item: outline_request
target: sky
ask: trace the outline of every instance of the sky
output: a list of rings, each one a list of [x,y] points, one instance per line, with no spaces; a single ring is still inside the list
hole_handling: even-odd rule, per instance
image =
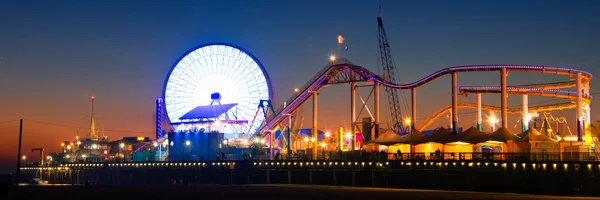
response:
[[[558,1],[513,0],[465,1],[427,0],[421,1],[327,1],[323,0],[283,1],[268,0],[250,1],[235,0],[209,1],[5,1],[0,1],[0,133],[0,172],[13,171],[17,160],[19,119],[24,119],[22,152],[35,160],[31,148],[42,147],[51,152],[59,150],[60,141],[73,139],[78,132],[83,136],[88,128],[92,94],[96,97],[97,124],[112,141],[125,136],[153,136],[154,98],[161,96],[167,74],[177,58],[195,46],[211,42],[226,42],[245,48],[262,63],[270,77],[274,93],[273,101],[277,107],[293,94],[293,89],[303,85],[327,64],[329,55],[337,51],[337,34],[343,35],[349,48],[342,56],[381,75],[376,17],[382,15],[400,83],[413,82],[438,70],[452,66],[476,64],[526,64],[560,66],[580,69],[600,75],[600,27],[600,3],[592,0]],[[349,85],[338,85],[321,89],[319,99],[319,127],[326,130],[349,126]],[[418,89],[418,111],[416,123],[423,122],[431,113],[450,104],[450,77],[446,76]],[[568,77],[525,73],[510,73],[507,84],[521,84],[566,81]],[[459,74],[459,85],[499,85],[499,76],[497,72]],[[459,126],[466,127],[474,125],[475,115],[472,110],[459,110]],[[310,101],[301,108],[305,127],[312,127],[311,105]],[[560,99],[530,97],[532,105],[559,103]],[[554,117],[566,117],[572,127],[575,111],[551,112]],[[499,95],[483,95],[484,104],[499,105]],[[382,105],[382,124],[389,122],[387,105]],[[518,106],[521,102],[520,96],[509,97],[509,106]],[[599,115],[598,106],[592,102],[592,122]],[[431,127],[448,125],[447,119],[438,119]],[[518,116],[510,115],[509,126],[516,132],[514,125]],[[460,97],[459,102],[474,102],[474,96]],[[591,83],[591,94],[600,84],[594,78]],[[365,98],[370,91],[362,87],[360,94]],[[403,93],[408,106],[410,98],[409,93]]]

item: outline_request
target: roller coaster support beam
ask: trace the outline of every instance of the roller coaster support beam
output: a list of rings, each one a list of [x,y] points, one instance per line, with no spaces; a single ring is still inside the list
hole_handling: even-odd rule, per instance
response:
[[[292,130],[291,130],[293,126],[292,125],[292,116],[291,114],[287,114],[288,121],[287,134],[287,155],[289,160],[292,156],[292,152],[291,145],[292,142],[291,138]]]
[[[476,96],[476,107],[477,111],[476,115],[477,119],[476,127],[479,131],[483,131],[482,126],[482,116],[481,97],[481,93],[477,93]]]
[[[508,124],[507,115],[507,97],[508,99],[507,90],[507,81],[506,83],[507,72],[506,68],[502,68],[501,71],[501,116],[502,126],[500,127],[507,128],[507,122]]]
[[[582,115],[583,111],[583,106],[582,95],[583,97],[582,90],[582,75],[579,71],[576,75],[576,87],[577,91],[576,104],[576,114],[577,120],[576,118],[577,126],[577,135],[578,141],[583,141],[582,135],[583,123]]]
[[[313,160],[317,160],[317,155],[318,131],[317,123],[318,109],[318,90],[314,91],[313,92],[313,124],[312,137],[314,138],[314,142],[312,144],[312,158]]]
[[[521,118],[522,126],[522,132],[524,132],[528,130],[529,128],[529,121],[530,119],[528,111],[528,96],[527,94],[523,94],[522,97],[522,120]]]
[[[458,92],[457,78],[457,74],[458,73],[454,72],[452,74],[452,111],[451,115],[452,119],[452,131],[455,135],[456,134],[458,133],[458,129],[457,125],[458,121],[458,111],[457,113],[458,96],[457,92]]]
[[[379,137],[379,133],[380,113],[380,106],[379,101],[380,84],[379,82],[375,82],[374,87],[374,129],[374,133],[371,138],[373,140]]]
[[[591,131],[591,117],[590,104],[586,102],[584,106],[583,104],[583,119],[584,127],[583,125],[584,130],[583,130],[585,138],[586,144],[589,146],[593,145],[592,144]],[[582,91],[584,95],[590,95],[589,91],[590,87],[589,84],[589,80],[583,84],[583,91]]]
[[[351,84],[350,82],[351,88],[351,96],[350,94],[351,102],[351,126],[350,130],[351,136],[352,150],[354,150],[356,149],[354,140],[355,142],[356,133],[355,128],[356,120],[355,122],[356,114],[355,106],[356,102],[356,84],[357,83],[353,82]]]
[[[412,126],[410,127],[415,127],[416,121],[416,88],[411,88],[411,105],[412,109],[411,116],[412,119],[411,120]]]

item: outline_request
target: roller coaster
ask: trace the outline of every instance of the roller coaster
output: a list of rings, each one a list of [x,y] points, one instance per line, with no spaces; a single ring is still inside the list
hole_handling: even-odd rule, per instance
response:
[[[275,109],[273,113],[266,116],[266,120],[259,128],[257,133],[262,135],[282,128],[287,118],[312,96],[313,98],[313,128],[317,129],[317,122],[316,108],[318,91],[325,86],[340,84],[352,84],[352,93],[355,92],[356,83],[372,84],[375,91],[375,116],[379,112],[378,107],[379,100],[378,87],[382,86],[400,90],[412,90],[412,119],[416,119],[416,89],[436,79],[446,75],[452,75],[452,105],[443,108],[434,113],[418,127],[418,131],[424,129],[434,120],[448,111],[452,111],[453,126],[457,125],[457,108],[477,108],[478,112],[477,124],[479,128],[481,123],[481,110],[501,111],[502,115],[502,127],[506,127],[507,113],[521,113],[525,116],[530,111],[548,111],[577,108],[578,136],[582,142],[581,132],[585,129],[587,143],[591,142],[589,134],[590,115],[589,105],[592,99],[589,90],[589,84],[593,76],[589,73],[581,70],[561,67],[525,65],[476,65],[449,67],[435,72],[417,81],[406,84],[394,84],[363,67],[353,64],[346,59],[339,59],[328,64],[322,69],[281,106]],[[520,72],[550,74],[568,76],[570,81],[552,83],[528,85],[506,86],[506,78],[509,72]],[[570,99],[571,103],[558,104],[530,107],[525,103],[522,108],[508,108],[505,101],[509,94],[522,94],[525,99],[527,94],[534,95]],[[501,86],[467,86],[457,87],[457,73],[476,72],[489,72],[492,71],[500,72]],[[487,105],[481,105],[480,98],[476,104],[470,103],[458,103],[457,96],[461,94],[468,94],[475,93],[479,95],[483,93],[502,93],[502,105],[498,107]],[[560,90],[575,87],[577,91]],[[378,117],[375,117],[375,124],[379,125]],[[356,105],[352,105],[352,114]]]

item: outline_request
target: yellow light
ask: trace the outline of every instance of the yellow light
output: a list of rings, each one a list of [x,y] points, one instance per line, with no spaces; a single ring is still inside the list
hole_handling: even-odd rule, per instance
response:
[[[27,157],[26,156],[22,156],[22,159],[25,160],[26,160]]]
[[[492,115],[489,119],[490,124],[496,124],[498,121],[498,119],[497,119],[493,116]]]
[[[70,155],[66,155],[67,160],[69,157],[70,159]]]
[[[64,147],[65,145],[65,143],[61,143],[61,146]]]
[[[265,139],[261,139],[260,142],[264,144],[265,143]]]
[[[68,147],[67,145],[67,149],[70,150],[71,148],[70,144]]]
[[[248,143],[248,141],[246,140],[242,140],[242,144],[245,145],[249,144]]]
[[[315,138],[311,138],[313,137],[310,138],[311,142],[315,142]]]
[[[329,132],[325,132],[325,137],[330,137],[331,135],[331,133]]]
[[[321,145],[324,149],[327,145],[326,143],[322,143]]]
[[[294,92],[298,92],[299,90],[300,89],[296,88],[295,87]]]
[[[123,143],[121,143],[119,144],[120,148],[126,147],[125,146],[125,144]]]
[[[259,138],[255,138],[254,141],[256,143],[260,142],[260,139]]]
[[[77,141],[77,145],[80,145],[82,143],[79,141]]]
[[[336,60],[336,59],[335,55],[330,55],[330,61],[332,61],[332,62]]]
[[[309,140],[306,136],[304,139],[304,142],[308,142]]]
[[[146,138],[139,136],[141,137],[137,137],[137,140],[140,141],[142,141]]]
[[[156,147],[158,146],[158,143],[157,142],[153,142],[153,146]]]
[[[352,138],[352,134],[350,133],[346,133],[345,135],[346,139],[351,139]]]
[[[410,118],[406,118],[404,121],[406,125],[410,125],[411,123],[411,119]]]

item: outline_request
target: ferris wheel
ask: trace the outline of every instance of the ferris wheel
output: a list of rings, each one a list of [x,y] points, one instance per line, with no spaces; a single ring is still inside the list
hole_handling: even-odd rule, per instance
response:
[[[164,88],[164,102],[166,113],[172,125],[187,121],[180,118],[199,106],[211,106],[215,103],[233,105],[225,112],[218,116],[218,120],[252,120],[261,100],[271,99],[272,92],[269,78],[264,68],[256,58],[245,50],[229,44],[219,43],[200,45],[190,50],[178,59],[168,75]],[[240,133],[247,132],[249,125],[246,123],[241,125],[224,125],[218,130],[224,133]],[[220,94],[218,103],[210,98],[216,93]],[[259,124],[263,123],[264,118],[257,118],[255,123]]]

